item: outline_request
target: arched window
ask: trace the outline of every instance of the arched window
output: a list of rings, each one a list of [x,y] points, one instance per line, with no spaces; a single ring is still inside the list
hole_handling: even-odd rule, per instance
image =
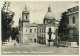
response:
[[[48,31],[49,39],[51,39],[52,31],[51,33],[51,28],[49,28],[49,33]]]
[[[43,38],[43,33],[42,36]]]
[[[73,24],[75,24],[75,17],[72,18]]]
[[[36,33],[36,29],[34,29],[35,34]]]
[[[41,32],[41,27],[40,29],[40,34]]]
[[[45,32],[45,27],[44,29],[44,34]]]
[[[27,30],[26,31],[27,33]]]
[[[48,24],[48,19],[47,22]]]
[[[51,32],[51,28],[49,28],[49,32]]]
[[[26,14],[26,18],[27,20],[27,16]]]
[[[30,33],[32,33],[32,29],[30,29]]]
[[[43,27],[42,29],[42,34],[43,32]]]

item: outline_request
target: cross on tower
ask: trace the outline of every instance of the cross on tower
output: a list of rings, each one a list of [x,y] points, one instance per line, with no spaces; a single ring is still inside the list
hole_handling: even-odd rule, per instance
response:
[[[51,8],[49,3],[48,12],[51,12]]]
[[[26,4],[25,6],[25,11],[27,11]]]

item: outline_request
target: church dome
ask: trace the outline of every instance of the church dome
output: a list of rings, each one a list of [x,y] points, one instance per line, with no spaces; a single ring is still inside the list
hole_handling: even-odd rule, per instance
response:
[[[51,9],[49,5],[48,10],[48,11],[46,15],[45,14],[45,19],[55,19],[54,16],[53,12],[51,12]]]

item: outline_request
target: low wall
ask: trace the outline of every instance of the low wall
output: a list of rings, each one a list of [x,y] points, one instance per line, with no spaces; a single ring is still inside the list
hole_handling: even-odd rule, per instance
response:
[[[59,41],[59,43],[58,44],[62,46],[71,47],[78,47],[77,44],[77,42],[73,42],[63,41]]]

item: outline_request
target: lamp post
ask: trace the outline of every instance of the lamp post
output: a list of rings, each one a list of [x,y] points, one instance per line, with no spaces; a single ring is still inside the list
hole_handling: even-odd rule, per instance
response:
[[[57,35],[56,33],[57,37],[57,48],[58,46],[58,26],[57,29]]]

